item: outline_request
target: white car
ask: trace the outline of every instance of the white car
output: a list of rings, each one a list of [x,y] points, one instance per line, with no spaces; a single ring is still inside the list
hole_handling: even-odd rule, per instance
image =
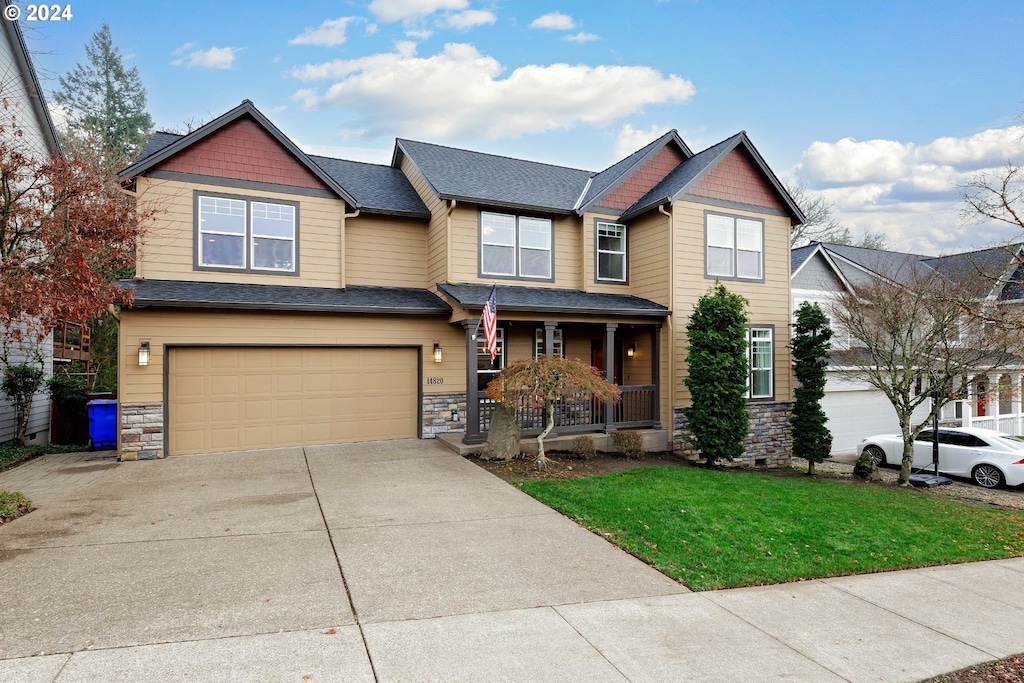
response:
[[[982,487],[993,488],[1003,485],[1013,487],[1024,484],[1024,441],[992,430],[980,428],[940,428],[938,432],[939,448],[939,472],[949,475],[969,478]],[[878,465],[901,465],[903,446],[902,435],[879,435],[867,438],[857,448],[858,457],[864,452],[868,452]],[[914,471],[932,472],[933,429],[924,429],[915,441]]]

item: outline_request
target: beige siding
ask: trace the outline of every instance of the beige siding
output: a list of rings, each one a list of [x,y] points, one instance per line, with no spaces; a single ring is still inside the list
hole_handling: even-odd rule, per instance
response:
[[[450,219],[451,272],[449,281],[463,283],[499,283],[512,285],[579,289],[581,285],[581,274],[578,255],[580,247],[578,219],[574,216],[551,218],[554,237],[554,281],[528,279],[502,278],[487,275],[480,277],[479,272],[479,215],[482,207],[469,204],[458,204]],[[546,217],[536,213],[522,211],[519,215],[535,217]],[[510,211],[494,209],[500,213],[515,213]]]
[[[358,285],[427,288],[427,226],[425,221],[382,216],[361,215],[346,221],[345,230],[346,285]]]
[[[290,285],[317,287],[343,287],[341,228],[345,204],[340,200],[252,190],[237,189],[171,180],[138,178],[139,201],[158,213],[147,228],[139,254],[138,274],[147,279],[187,280],[206,282],[234,282],[252,284]],[[194,190],[203,190],[219,194],[299,203],[298,252],[298,276],[198,270],[194,268]]]
[[[690,399],[682,379],[685,375],[686,339],[685,326],[698,298],[714,285],[714,279],[705,278],[704,261],[704,211],[709,210],[761,219],[765,224],[764,247],[765,282],[723,280],[726,288],[745,297],[749,302],[747,311],[750,325],[774,325],[775,400],[786,401],[791,400],[792,385],[790,351],[790,251],[789,244],[790,222],[788,217],[731,209],[719,209],[713,206],[692,202],[678,201],[673,208],[675,253],[673,312],[677,329],[674,344],[676,358],[675,405],[687,405]]]
[[[630,224],[627,233],[629,244],[629,293],[669,307],[672,305],[671,276],[672,250],[669,218],[657,211],[652,211]]]
[[[596,238],[596,224],[598,220],[611,223],[622,224],[621,220],[615,216],[590,213],[586,213],[582,221],[579,260],[581,276],[581,288],[585,291],[597,293],[620,294],[626,294],[631,293],[630,282],[633,276],[632,242],[633,244],[632,225],[627,226],[627,283],[619,283],[600,282],[596,281],[597,263]]]
[[[441,200],[413,163],[408,157],[403,157],[401,164],[401,169],[431,213],[426,240],[426,271],[428,284],[449,281],[449,250],[447,228],[448,202]]]
[[[465,390],[465,335],[462,329],[438,319],[414,316],[394,316],[338,315],[303,313],[272,313],[252,311],[221,312],[217,311],[125,310],[122,314],[119,343],[119,397],[125,403],[163,401],[164,345],[184,344],[213,346],[235,344],[258,345],[422,345],[423,392],[428,394]],[[142,340],[150,341],[152,349],[150,366],[138,366],[138,348]],[[441,342],[444,362],[437,364],[432,359],[432,341]],[[428,383],[432,377],[442,384]]]

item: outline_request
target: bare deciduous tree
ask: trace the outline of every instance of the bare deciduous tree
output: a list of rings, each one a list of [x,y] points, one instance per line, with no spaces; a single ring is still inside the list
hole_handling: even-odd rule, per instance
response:
[[[799,247],[815,241],[878,249],[886,249],[887,241],[883,234],[866,231],[857,236],[853,234],[850,228],[841,224],[836,218],[834,204],[821,194],[814,193],[803,184],[783,181],[786,190],[804,213],[806,220],[801,224],[794,227],[791,233],[791,247]]]

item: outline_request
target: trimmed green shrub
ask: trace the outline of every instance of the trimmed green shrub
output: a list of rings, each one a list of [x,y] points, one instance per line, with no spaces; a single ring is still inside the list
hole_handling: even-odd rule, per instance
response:
[[[0,381],[0,390],[11,402],[15,410],[14,435],[13,441],[17,444],[24,444],[30,411],[33,397],[38,391],[44,375],[43,369],[37,365],[23,363],[10,365],[4,368],[2,381]]]
[[[816,304],[803,302],[796,311],[792,347],[795,377],[799,383],[794,391],[795,401],[790,419],[793,436],[793,455],[808,460],[808,474],[814,475],[814,465],[821,462],[830,455],[832,436],[827,426],[827,418],[820,404],[825,392],[827,359],[831,348],[831,338],[833,334],[828,318]]]
[[[732,460],[743,455],[745,439],[750,429],[747,401],[749,368],[747,341],[746,299],[727,290],[719,281],[699,299],[687,325],[688,345],[688,374],[684,381],[691,395],[691,405],[684,409],[691,442],[706,460],[706,466],[712,468],[719,459]]]
[[[644,456],[643,438],[638,430],[619,430],[612,432],[612,439],[615,449],[621,453],[628,459],[640,459]]]

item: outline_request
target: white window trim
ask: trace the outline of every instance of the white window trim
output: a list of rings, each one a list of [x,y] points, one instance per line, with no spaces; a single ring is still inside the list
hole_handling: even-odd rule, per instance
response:
[[[497,370],[477,370],[477,380],[479,386],[479,376],[484,374],[488,375],[493,379],[506,365],[504,330],[502,327],[496,327],[496,342],[498,349],[497,357],[499,361]],[[479,358],[485,356],[489,358],[489,355],[486,349],[486,338],[482,331],[481,331],[477,338],[477,362],[479,367]]]
[[[196,270],[225,270],[286,275],[298,275],[299,204],[293,202],[277,201],[254,197],[229,195],[196,191],[194,207],[194,238],[197,242],[194,257]],[[244,205],[244,233],[237,233],[203,229],[202,204],[204,199],[234,201]],[[288,207],[292,213],[292,238],[268,235],[254,235],[252,204]],[[242,266],[226,264],[204,264],[204,235],[224,235],[243,239]],[[271,239],[291,242],[291,268],[259,267],[255,266],[255,242],[257,238]]]
[[[597,256],[595,266],[595,270],[596,280],[602,282],[610,282],[623,283],[627,281],[627,259],[626,255],[627,235],[625,225],[604,221],[600,221],[596,222],[595,243]],[[622,278],[602,277],[600,271],[600,258],[601,254],[622,255]],[[600,244],[601,232],[602,226],[613,227],[621,230],[621,237],[622,251],[613,251],[601,249]]]
[[[293,205],[268,201],[252,200],[247,203],[249,245],[252,265],[251,270],[266,272],[277,272],[294,273],[296,264],[296,250],[295,246],[297,229],[296,211]],[[256,203],[268,206],[275,206],[286,207],[291,210],[292,218],[292,234],[290,238],[271,235],[257,235],[253,225],[252,208]],[[268,267],[262,267],[256,266],[255,252],[256,242],[258,238],[280,241],[289,241],[291,248],[291,269]]]
[[[554,237],[554,224],[551,219],[502,213],[490,211],[480,211],[479,232],[480,237],[479,260],[479,271],[481,276],[490,276],[541,281],[550,281],[554,279],[554,251],[553,247]],[[485,215],[502,216],[512,218],[514,222],[514,236],[512,245],[486,241],[483,230],[483,220]],[[514,272],[490,272],[485,270],[484,250],[488,246],[512,248],[514,255],[513,268]],[[537,221],[545,222],[548,228],[547,233],[548,243],[546,248],[522,245],[520,221],[524,218]],[[522,259],[523,251],[547,252],[547,273],[543,275],[526,275],[522,273]]]
[[[545,354],[545,330],[542,328],[535,328],[535,338],[534,359]],[[558,328],[553,330],[553,346],[554,356],[561,357],[565,357],[562,330]]]
[[[198,241],[197,260],[199,266],[203,268],[220,268],[240,270],[246,270],[248,261],[248,243],[249,205],[243,198],[220,197],[212,195],[200,195],[196,210],[198,214],[196,218],[198,229],[197,237]],[[241,203],[243,207],[243,233],[203,229],[202,215],[202,199],[234,201]],[[221,235],[230,237],[241,238],[243,242],[242,265],[222,264],[204,264],[204,250],[206,242],[203,238],[207,235]]]
[[[753,399],[771,399],[774,395],[774,366],[775,350],[774,329],[771,327],[754,325],[747,328],[747,351],[750,368],[748,379],[748,398]],[[768,370],[768,386],[769,392],[766,394],[753,394],[754,356],[753,334],[754,330],[765,331],[768,333],[767,340],[770,345],[769,367],[758,370]]]
[[[705,277],[762,282],[765,278],[764,268],[765,260],[765,222],[759,219],[741,215],[734,215],[710,211],[706,211],[704,216],[705,258]],[[754,253],[747,249],[740,249],[737,220],[760,224],[760,246],[758,268],[758,276],[745,276],[739,274],[738,261],[738,255],[740,251]],[[712,216],[730,220],[732,224],[732,243],[730,247],[710,245],[708,219]],[[732,254],[729,274],[721,273],[712,273],[710,269],[710,250],[713,246],[718,249],[729,249]]]

